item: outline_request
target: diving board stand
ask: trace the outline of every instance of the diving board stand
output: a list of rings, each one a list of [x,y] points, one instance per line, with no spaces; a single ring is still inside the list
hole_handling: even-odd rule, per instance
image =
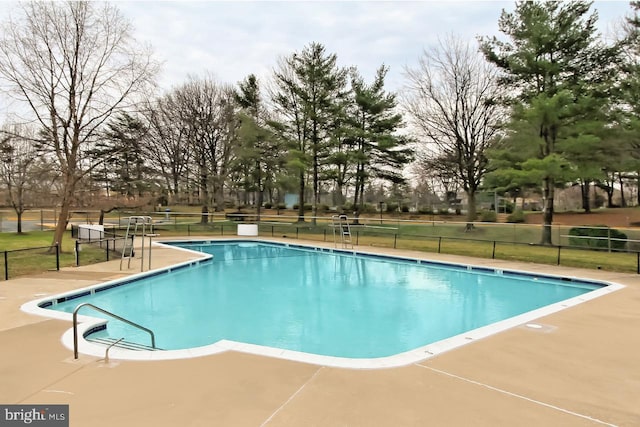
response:
[[[151,270],[151,258],[152,238],[158,236],[153,231],[153,219],[149,216],[132,216],[127,218],[127,227],[125,235],[120,264],[120,270],[123,270],[123,263],[125,258],[128,258],[127,269],[129,269],[131,264],[131,260],[135,255],[134,245],[136,236],[141,237],[141,272],[144,271],[145,251],[145,245],[146,237],[149,237],[148,258],[148,269]]]
[[[347,215],[333,215],[332,218],[333,233],[334,239],[334,246],[337,247],[338,241],[338,235],[339,235],[341,246],[345,249],[349,247],[353,250],[353,244],[351,236],[351,232],[349,223]]]

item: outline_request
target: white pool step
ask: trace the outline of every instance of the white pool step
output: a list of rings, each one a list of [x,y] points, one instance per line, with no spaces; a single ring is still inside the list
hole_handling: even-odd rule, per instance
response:
[[[118,339],[108,337],[104,338],[91,338],[89,337],[85,339],[91,342],[108,346],[112,346],[120,348],[135,351],[158,351],[163,350],[158,348],[154,348],[148,345],[122,340],[121,339],[118,343]]]

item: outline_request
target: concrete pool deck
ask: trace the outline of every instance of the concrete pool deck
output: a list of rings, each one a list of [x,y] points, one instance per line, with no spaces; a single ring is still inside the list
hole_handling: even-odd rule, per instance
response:
[[[69,322],[30,315],[19,310],[26,301],[138,273],[140,263],[132,262],[132,269],[121,273],[118,261],[18,278],[0,283],[0,404],[69,404],[71,426],[201,426],[287,426],[314,425],[387,426],[458,425],[462,426],[537,425],[587,426],[592,425],[640,426],[640,276],[620,273],[384,249],[364,247],[368,251],[420,258],[609,281],[623,284],[626,288],[536,320],[542,329],[519,326],[425,360],[399,368],[360,370],[327,367],[230,351],[216,355],[187,359],[145,362],[114,360],[107,363],[101,358],[83,355],[74,361],[72,352],[61,344],[62,333],[71,327]],[[166,248],[153,248],[153,268],[159,268],[198,257],[187,252]]]

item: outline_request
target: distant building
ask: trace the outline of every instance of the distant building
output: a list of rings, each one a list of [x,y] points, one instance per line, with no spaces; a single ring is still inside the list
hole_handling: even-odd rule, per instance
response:
[[[284,197],[284,202],[285,204],[287,209],[293,209],[294,205],[297,205],[299,202],[299,195],[297,194],[290,193],[286,193]]]

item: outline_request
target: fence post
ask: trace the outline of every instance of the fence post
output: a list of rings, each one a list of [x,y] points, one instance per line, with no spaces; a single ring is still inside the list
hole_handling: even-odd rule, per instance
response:
[[[59,242],[56,242],[56,271],[59,271],[60,269],[60,261],[59,257],[60,251],[59,246]]]
[[[296,227],[296,239],[300,238],[298,237],[299,231],[299,227]]]
[[[188,224],[187,227],[188,236],[190,236],[190,224]]]
[[[494,239],[493,244],[492,255],[492,259],[495,259],[495,252],[496,246],[496,242]]]
[[[397,234],[394,233],[394,249],[396,249],[397,241]]]
[[[326,229],[324,229],[323,232],[323,241],[326,242]]]
[[[438,253],[441,253],[441,242],[442,238],[443,237],[439,236],[438,241]]]
[[[76,266],[80,266],[80,255],[79,251],[80,249],[80,245],[79,240],[76,240],[75,245],[76,262]]]
[[[8,265],[8,253],[5,249],[4,254],[4,258],[5,276],[5,280],[8,280],[9,278]]]
[[[640,252],[637,252],[637,274],[640,274]],[[6,253],[5,251],[5,255],[6,257]]]
[[[610,254],[611,250],[611,227],[609,226],[607,227],[608,237],[607,235],[608,251]]]
[[[44,221],[43,211],[41,208],[40,213],[40,219],[41,231],[45,230],[44,229],[44,225],[43,223]]]
[[[359,231],[356,231],[356,246],[360,245],[359,244]]]
[[[274,234],[274,227],[272,224],[271,229],[271,235],[273,238]]]
[[[562,245],[558,245],[557,261],[557,265],[560,265],[561,246]]]
[[[106,260],[109,261],[109,239],[107,239],[106,242]]]

